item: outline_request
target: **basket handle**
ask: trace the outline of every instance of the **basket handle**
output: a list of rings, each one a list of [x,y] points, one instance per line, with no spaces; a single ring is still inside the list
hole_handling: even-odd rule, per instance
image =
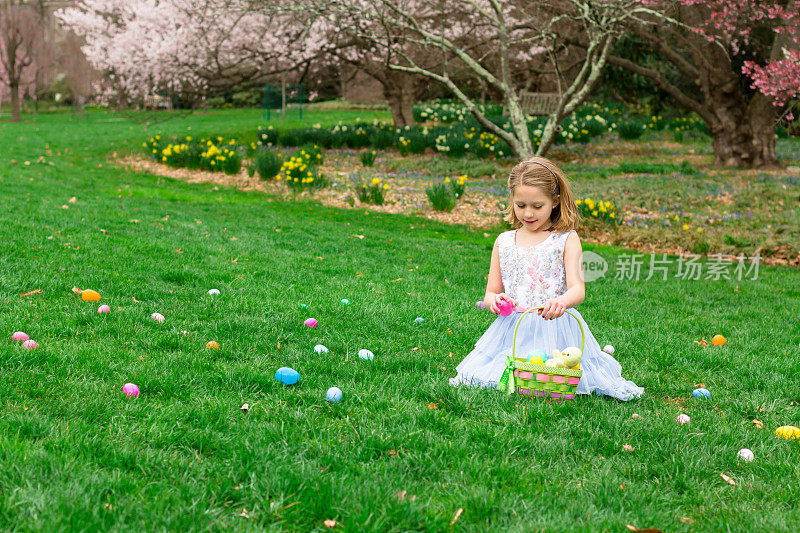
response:
[[[532,311],[540,309],[543,309],[543,306],[539,306],[530,309],[524,312],[518,319],[514,330],[514,334],[512,344],[512,358],[515,356],[517,331],[523,317]],[[585,332],[580,320],[572,313],[566,309],[566,313],[573,317],[578,324],[582,335],[580,349],[582,353],[584,349],[585,339]]]

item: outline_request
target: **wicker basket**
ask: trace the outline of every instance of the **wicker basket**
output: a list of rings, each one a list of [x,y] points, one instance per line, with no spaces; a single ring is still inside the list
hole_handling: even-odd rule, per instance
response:
[[[519,318],[515,327],[512,348],[512,354],[508,356],[506,369],[498,385],[498,389],[511,395],[515,392],[521,395],[526,396],[549,398],[556,400],[573,400],[582,372],[582,370],[557,368],[532,364],[524,358],[516,358],[516,341],[517,331],[523,317],[527,314],[542,307],[536,307],[524,312]],[[580,349],[583,353],[585,338],[585,333],[581,323],[573,313],[565,311],[578,322],[581,332],[581,340]]]

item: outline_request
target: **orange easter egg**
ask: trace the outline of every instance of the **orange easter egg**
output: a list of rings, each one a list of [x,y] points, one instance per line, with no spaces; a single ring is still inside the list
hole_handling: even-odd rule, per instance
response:
[[[89,289],[81,291],[81,297],[83,301],[88,301],[95,302],[100,300],[101,298],[100,294],[93,290]]]
[[[206,344],[206,348],[208,349],[212,349],[217,350],[220,348],[219,344],[215,341],[210,341]]]
[[[716,334],[712,339],[712,341],[713,345],[717,346],[721,346],[725,344],[726,343],[726,339],[723,335],[719,334]]]

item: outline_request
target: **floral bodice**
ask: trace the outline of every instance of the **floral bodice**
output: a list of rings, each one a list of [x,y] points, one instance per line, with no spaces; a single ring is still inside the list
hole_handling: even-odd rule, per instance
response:
[[[565,293],[567,289],[564,256],[565,243],[570,232],[552,233],[540,244],[528,247],[521,247],[516,244],[516,229],[502,233],[498,238],[498,247],[502,280],[505,293],[514,298],[517,304],[516,310],[525,310],[542,304]]]

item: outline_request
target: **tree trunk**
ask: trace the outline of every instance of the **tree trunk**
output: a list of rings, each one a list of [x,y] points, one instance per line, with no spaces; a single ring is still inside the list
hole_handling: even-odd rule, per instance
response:
[[[715,157],[715,166],[726,167],[739,167],[760,168],[780,165],[775,153],[775,136],[774,132],[776,113],[773,107],[763,95],[759,94],[752,97],[748,106],[741,98],[717,99],[717,106],[712,111],[718,120],[708,125],[713,141],[713,149]]]
[[[20,87],[18,82],[12,82],[9,86],[10,93],[10,97],[12,116],[12,122],[21,122],[21,105],[19,91]]]
[[[394,124],[397,128],[414,125],[413,109],[415,93],[415,81],[413,76],[400,72],[395,72],[382,81],[384,95],[390,106],[391,111]]]

